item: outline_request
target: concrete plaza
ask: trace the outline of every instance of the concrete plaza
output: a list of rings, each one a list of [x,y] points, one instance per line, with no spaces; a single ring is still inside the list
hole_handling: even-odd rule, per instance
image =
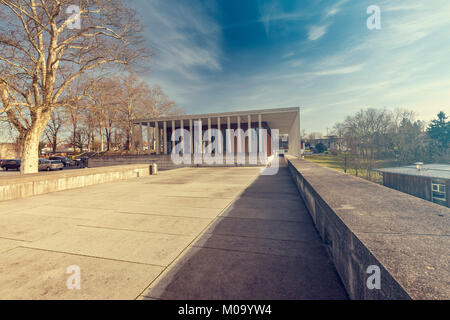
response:
[[[277,176],[260,176],[260,168],[235,168],[185,168],[162,172],[158,175],[93,186],[0,203],[0,299],[326,299],[346,299],[346,293],[317,233],[287,169],[283,166]],[[66,269],[74,264],[81,269],[81,290],[68,290],[66,283],[70,274],[66,274]]]

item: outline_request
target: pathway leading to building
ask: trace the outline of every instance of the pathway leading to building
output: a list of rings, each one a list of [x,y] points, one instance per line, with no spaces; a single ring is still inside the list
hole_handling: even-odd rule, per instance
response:
[[[282,168],[277,176],[259,176],[260,168],[185,168],[160,173],[155,176],[100,185],[0,203],[0,299],[211,299],[279,299],[346,298],[345,292],[328,258],[306,210],[286,168]],[[69,266],[79,266],[81,289],[69,290],[66,284],[71,275],[67,273]]]
[[[347,295],[339,278],[314,227],[313,223],[286,166],[282,166],[276,176],[260,176],[245,189],[231,206],[222,213],[183,257],[166,270],[144,295],[150,299],[302,299],[347,299]]]

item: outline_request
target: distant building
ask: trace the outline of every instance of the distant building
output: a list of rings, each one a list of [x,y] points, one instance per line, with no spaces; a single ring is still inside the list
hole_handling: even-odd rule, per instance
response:
[[[383,174],[383,185],[412,195],[420,198],[440,204],[444,206],[450,207],[450,203],[449,199],[450,195],[450,165],[438,164],[430,164],[424,165],[419,163],[413,166],[409,166],[393,168],[385,168],[377,170]]]
[[[0,159],[16,159],[21,157],[21,153],[20,153],[18,145],[14,143],[0,143]]]
[[[199,134],[201,138],[208,129],[216,129],[222,133],[223,140],[217,148],[223,153],[228,151],[236,153],[262,152],[264,148],[270,157],[272,151],[271,142],[271,129],[277,129],[281,138],[282,145],[288,148],[288,154],[299,157],[301,153],[300,148],[300,116],[299,107],[293,108],[268,109],[192,115],[178,115],[167,117],[137,119],[133,121],[132,148],[132,153],[146,154],[169,155],[175,147],[175,141],[171,141],[172,132],[178,129],[183,129],[191,134],[191,140],[186,140],[184,149],[191,154],[195,153],[194,136],[195,122],[200,125]],[[257,132],[261,129],[266,129],[266,137],[257,134],[253,141],[249,141],[249,136],[243,137],[242,145],[238,144],[238,136],[229,137],[226,130],[236,130],[241,128],[244,132],[252,128]],[[145,149],[144,141],[147,141],[149,148]],[[202,142],[201,149],[205,148],[206,142]]]
[[[341,150],[342,140],[344,139],[337,137],[339,136],[324,136],[326,137],[313,139],[307,141],[309,144],[311,148],[315,148],[316,145],[320,143],[324,144],[327,148],[329,150]]]

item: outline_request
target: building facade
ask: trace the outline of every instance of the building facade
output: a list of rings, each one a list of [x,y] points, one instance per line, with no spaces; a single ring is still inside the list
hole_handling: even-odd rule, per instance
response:
[[[247,154],[264,152],[269,158],[274,152],[274,132],[278,136],[284,134],[289,134],[289,148],[288,153],[295,156],[300,156],[300,119],[299,108],[285,108],[281,109],[273,109],[242,111],[221,113],[190,115],[180,115],[169,117],[142,119],[135,120],[133,124],[132,143],[132,154],[145,154],[170,155],[178,143],[182,144],[181,152],[193,154],[206,152],[209,145],[215,143],[214,153],[220,153]],[[202,141],[200,146],[195,142]]]

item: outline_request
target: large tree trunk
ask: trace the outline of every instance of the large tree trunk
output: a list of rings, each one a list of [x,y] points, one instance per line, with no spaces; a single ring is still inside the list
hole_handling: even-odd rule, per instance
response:
[[[41,128],[37,125],[35,125],[27,132],[24,139],[22,155],[20,171],[21,171],[21,174],[30,174],[38,172],[39,142],[44,129]]]

